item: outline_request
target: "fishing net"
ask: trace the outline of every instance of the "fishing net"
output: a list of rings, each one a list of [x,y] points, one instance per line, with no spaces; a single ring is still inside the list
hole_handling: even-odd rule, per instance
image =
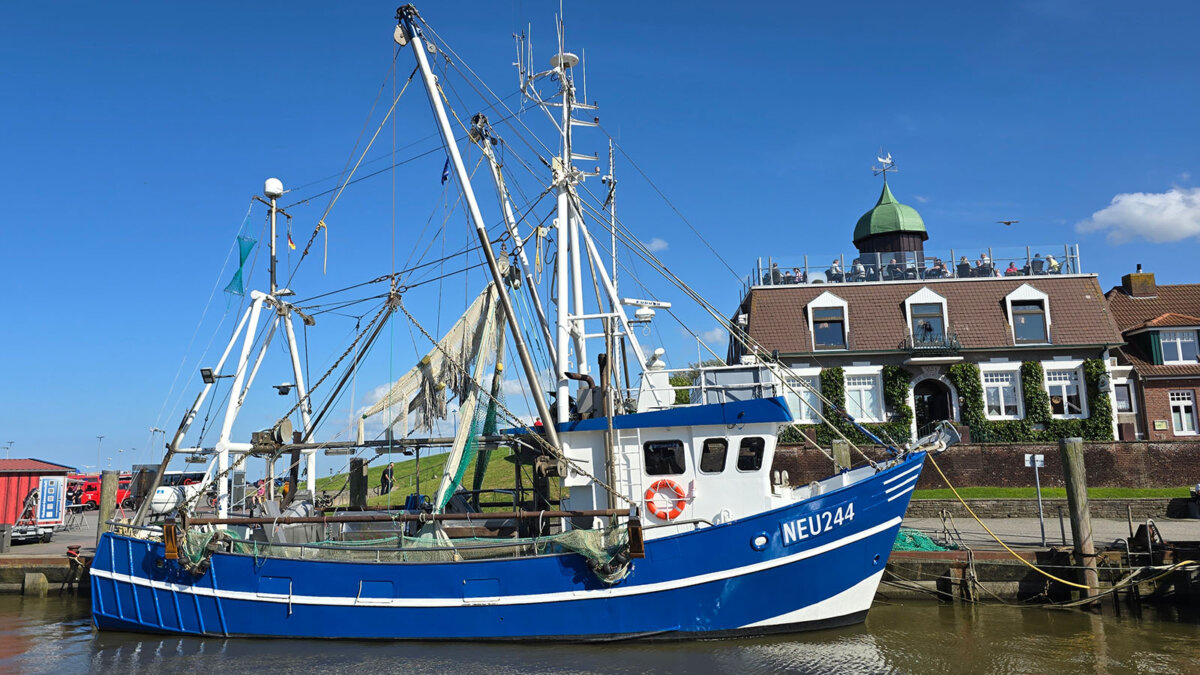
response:
[[[475,447],[478,443],[478,434],[473,434],[469,441],[469,450],[476,458],[474,474],[472,484],[472,491],[476,493],[475,505],[478,505],[478,491],[481,490],[490,461],[493,449],[489,448],[478,451]],[[481,431],[481,435],[494,435],[498,433],[497,413],[498,409],[498,403],[502,402],[503,397],[498,388],[492,388],[497,392],[496,397],[489,400],[484,412]],[[499,372],[494,377],[500,377]]]
[[[625,524],[604,529],[576,530],[541,537],[504,539],[467,537],[453,539],[450,546],[430,535],[412,536],[400,535],[360,540],[327,539],[300,545],[288,545],[236,538],[230,531],[192,532],[182,542],[181,553],[192,565],[199,565],[211,552],[210,542],[219,535],[221,548],[227,543],[229,552],[263,558],[384,562],[440,562],[525,557],[537,555],[572,553],[583,556],[595,567],[610,565],[627,545],[628,533]]]
[[[894,551],[938,551],[954,550],[958,547],[952,544],[948,547],[940,545],[934,541],[920,530],[902,527],[899,531],[893,547]]]

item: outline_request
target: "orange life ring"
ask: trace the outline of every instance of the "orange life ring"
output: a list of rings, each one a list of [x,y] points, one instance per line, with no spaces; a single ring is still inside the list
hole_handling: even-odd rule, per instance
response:
[[[644,497],[648,511],[654,516],[664,520],[674,520],[681,515],[686,505],[686,493],[677,483],[668,479],[660,479],[651,485],[646,491]],[[664,492],[673,492],[672,507],[669,511],[659,508],[654,501],[660,490]]]

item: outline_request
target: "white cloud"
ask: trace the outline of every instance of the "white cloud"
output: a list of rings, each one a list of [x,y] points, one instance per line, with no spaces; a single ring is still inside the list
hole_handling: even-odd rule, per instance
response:
[[[928,197],[922,195],[918,195],[914,194],[913,199],[922,204],[928,203],[929,199]]]
[[[718,344],[725,340],[728,336],[728,332],[720,327],[716,327],[709,330],[701,332],[699,335],[702,341],[710,345]]]
[[[1076,230],[1081,233],[1106,232],[1108,243],[1118,244],[1141,238],[1153,243],[1174,242],[1200,235],[1200,188],[1186,188],[1174,187],[1163,193],[1122,193],[1114,197],[1110,205],[1096,212],[1088,219],[1077,223]]]
[[[644,244],[649,251],[656,253],[667,249],[669,245],[667,241],[661,238],[656,237],[645,243]]]

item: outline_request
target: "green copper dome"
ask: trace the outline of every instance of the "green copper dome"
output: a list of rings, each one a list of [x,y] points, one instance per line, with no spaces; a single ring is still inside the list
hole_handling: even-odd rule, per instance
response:
[[[915,209],[897,201],[885,181],[881,195],[875,207],[861,216],[855,227],[853,241],[857,243],[873,235],[900,232],[920,233],[923,241],[929,238],[922,218]]]

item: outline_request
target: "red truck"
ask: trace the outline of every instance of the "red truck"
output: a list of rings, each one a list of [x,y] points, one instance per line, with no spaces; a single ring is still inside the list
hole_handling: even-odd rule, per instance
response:
[[[89,510],[98,508],[100,497],[100,480],[92,478],[75,482],[68,491],[68,496],[73,504],[80,504]],[[130,491],[130,478],[122,477],[119,481],[117,493],[117,503],[127,509],[134,507]]]

